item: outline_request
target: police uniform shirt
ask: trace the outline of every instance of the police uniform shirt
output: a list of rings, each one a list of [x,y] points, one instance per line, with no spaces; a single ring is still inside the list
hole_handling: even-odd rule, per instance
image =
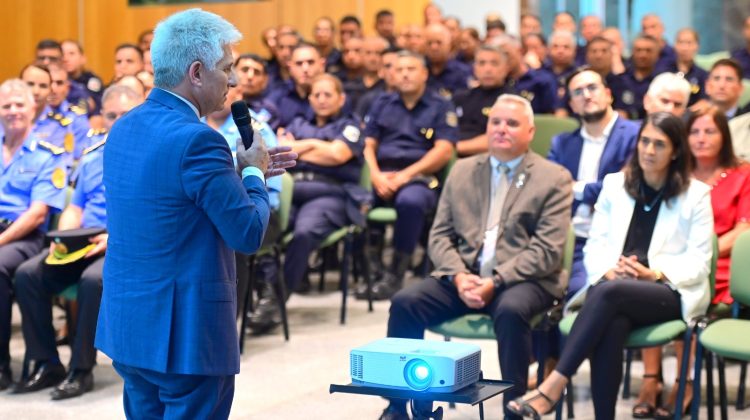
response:
[[[71,203],[83,209],[81,227],[85,228],[94,227],[106,227],[106,212],[103,180],[103,155],[104,145],[106,141],[107,133],[102,130],[90,138],[92,145],[84,150],[80,163],[76,171],[76,181]]]
[[[574,61],[574,67],[578,67],[583,66],[587,64],[586,55],[586,45],[580,45],[580,44],[576,46],[576,53]]]
[[[0,218],[14,221],[30,208],[31,202],[40,201],[49,206],[51,213],[60,211],[64,208],[66,198],[67,174],[64,162],[62,158],[64,151],[60,148],[38,139],[31,134],[16,152],[7,166],[3,166],[0,178]],[[47,224],[41,224],[39,229],[46,232]]]
[[[437,93],[448,100],[452,99],[452,96],[459,91],[464,90],[468,87],[469,81],[472,75],[472,69],[468,66],[455,59],[450,59],[445,65],[444,69],[440,74],[436,75],[430,71],[427,83],[427,88]]]
[[[279,111],[279,127],[286,127],[294,118],[299,116],[307,119],[312,118],[314,114],[307,98],[300,97],[292,80],[289,80],[273,90],[269,96],[269,100],[274,103]]]
[[[473,89],[461,91],[455,95],[453,99],[456,106],[456,114],[458,118],[458,141],[470,139],[485,133],[487,126],[488,116],[491,109],[498,97],[508,91],[505,85],[500,87],[487,88],[477,87]]]
[[[88,115],[90,110],[89,109],[89,101],[90,95],[84,86],[77,82],[70,80],[70,87],[68,96],[66,97],[66,101],[70,104],[75,106],[79,109],[83,110]]]
[[[342,52],[334,47],[327,57],[325,57],[325,72],[334,74],[339,72],[343,69],[342,56]]]
[[[278,62],[275,58],[270,59],[272,60],[268,60],[266,68],[268,77],[268,85],[267,90],[272,91],[284,85],[286,81],[282,79],[280,66]]]
[[[104,88],[102,80],[95,74],[89,71],[83,71],[80,76],[72,80],[85,87],[89,95],[94,100],[95,108],[89,110],[89,115],[99,115],[101,108],[101,102]]]
[[[567,77],[574,72],[577,68],[575,64],[568,67],[558,73],[553,70],[553,66],[551,62],[547,60],[540,70],[548,73],[555,79],[557,92],[558,104],[557,102],[558,108],[565,108],[569,114],[572,114],[572,109],[570,109],[566,96],[567,91],[566,86]]]
[[[221,126],[217,130],[227,141],[233,160],[235,167],[237,164],[236,155],[237,151],[236,144],[241,137],[231,114],[230,114]],[[253,122],[252,125],[253,129],[258,131],[266,145],[269,148],[278,146],[277,138],[270,125],[262,120],[260,115],[251,109],[248,110]],[[272,209],[278,209],[280,202],[280,195],[282,184],[281,177],[277,176],[266,179],[266,186],[269,197],[269,204]]]
[[[661,50],[659,56],[658,60],[656,64],[656,68],[663,68],[669,65],[669,63],[676,62],[677,58],[676,53],[673,47],[669,45],[665,40],[664,45]]]
[[[534,113],[538,114],[553,113],[558,106],[557,89],[557,83],[553,77],[548,73],[541,70],[535,70],[531,69],[517,80],[511,78],[508,83],[513,92],[525,98],[531,102]]]
[[[334,75],[341,81],[344,92],[346,95],[345,103],[341,111],[344,114],[349,114],[353,113],[362,96],[368,91],[361,77],[349,78],[346,71],[347,70],[343,69]]]
[[[39,140],[45,141],[64,150],[65,154],[64,158],[65,162],[68,167],[72,166],[73,160],[79,157],[84,145],[86,145],[86,139],[89,129],[88,121],[84,111],[77,108],[73,111],[67,101],[63,101],[57,111],[52,109],[48,104],[40,115],[32,127],[32,136]]]
[[[647,91],[650,84],[658,73],[656,70],[641,80],[638,80],[633,69],[628,69],[627,71],[617,76],[616,77],[612,86],[610,86],[613,98],[613,108],[617,110],[622,110],[626,112],[628,118],[632,120],[644,119],[646,113],[643,104],[643,99]]]
[[[750,51],[745,47],[734,50],[731,54],[731,58],[732,58],[739,62],[743,70],[743,78],[750,79]]]
[[[279,118],[279,112],[275,104],[265,95],[260,95],[255,97],[245,98],[245,101],[249,109],[253,111],[257,116],[256,120],[263,123],[267,123],[274,132],[279,126],[280,121]]]
[[[315,117],[309,120],[297,116],[286,129],[296,140],[309,139],[317,139],[331,142],[337,140],[341,141],[347,145],[351,151],[353,156],[350,160],[340,166],[321,166],[299,159],[295,167],[290,168],[290,172],[311,172],[338,179],[342,182],[358,183],[363,162],[364,138],[362,138],[360,128],[360,120],[355,116],[342,113],[337,117],[321,127],[317,126]]]
[[[683,74],[683,77],[689,82],[691,90],[688,106],[695,104],[699,100],[708,98],[704,90],[705,82],[708,77],[708,72],[693,63],[693,64],[688,72]],[[666,72],[681,73],[678,69],[676,62],[671,62],[662,70]]]
[[[458,122],[452,103],[432,92],[426,91],[411,110],[407,109],[398,92],[381,95],[373,104],[365,122],[365,137],[372,137],[378,141],[377,160],[382,170],[400,170],[418,161],[433,147],[435,140],[440,139],[456,143],[458,136]]]
[[[382,86],[378,87],[377,88],[378,84],[375,85],[359,99],[358,103],[355,105],[354,114],[362,120],[366,117],[369,113],[374,102],[380,95],[385,94],[385,86],[384,82]]]

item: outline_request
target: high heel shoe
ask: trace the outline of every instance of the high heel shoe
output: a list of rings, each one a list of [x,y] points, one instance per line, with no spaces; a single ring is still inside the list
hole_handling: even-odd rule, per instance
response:
[[[654,413],[654,418],[660,420],[666,420],[674,418],[674,413],[676,401],[677,391],[679,384],[679,378],[677,378],[669,396],[667,404],[656,409]],[[693,396],[693,380],[687,380],[686,385],[683,403],[682,412],[683,415],[688,413],[691,407]]]
[[[661,406],[663,384],[659,381],[660,375],[658,374],[643,374],[644,383],[641,385],[644,389],[646,379],[654,379],[657,383],[656,388],[657,392],[654,400],[654,404],[652,404],[648,401],[643,401],[635,405],[632,410],[632,417],[640,419],[653,418],[658,407]]]
[[[562,395],[557,401],[553,400],[537,388],[535,395],[527,399],[520,397],[511,402],[518,405],[518,408],[514,407],[510,404],[507,405],[508,410],[519,416],[532,418],[534,420],[541,420],[541,416],[553,413],[562,399]],[[540,414],[535,408],[530,405],[531,402],[540,398],[542,398],[550,404],[550,408],[545,412]]]

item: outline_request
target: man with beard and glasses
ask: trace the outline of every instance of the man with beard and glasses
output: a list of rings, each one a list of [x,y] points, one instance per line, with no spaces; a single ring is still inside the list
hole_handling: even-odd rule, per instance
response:
[[[631,155],[635,147],[639,124],[626,120],[613,111],[611,92],[599,73],[585,68],[571,74],[567,83],[571,109],[581,118],[582,126],[573,132],[560,134],[553,139],[548,158],[568,169],[573,178],[573,186],[574,198],[572,210],[572,224],[576,235],[574,259],[569,282],[568,293],[570,297],[586,283],[582,249],[587,239],[594,205],[601,189],[604,176],[621,170]]]

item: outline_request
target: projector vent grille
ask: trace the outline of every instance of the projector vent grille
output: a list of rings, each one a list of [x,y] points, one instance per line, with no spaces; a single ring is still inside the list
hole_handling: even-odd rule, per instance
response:
[[[352,354],[351,356],[350,354],[351,376],[352,378],[362,380],[363,378],[363,355],[356,355]]]
[[[455,383],[458,385],[466,383],[472,383],[478,380],[478,376],[481,368],[480,365],[480,354],[479,352],[457,361]]]

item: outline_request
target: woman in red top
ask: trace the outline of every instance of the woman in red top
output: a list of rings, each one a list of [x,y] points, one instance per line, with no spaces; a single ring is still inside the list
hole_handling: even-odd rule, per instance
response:
[[[718,108],[710,107],[704,110],[692,114],[688,121],[688,141],[691,153],[692,173],[693,177],[711,186],[711,199],[714,218],[714,230],[718,238],[719,255],[717,260],[715,294],[711,304],[725,303],[730,305],[733,301],[729,291],[729,280],[730,256],[732,247],[739,234],[750,228],[750,164],[737,158],[733,151],[731,135],[726,117]],[[677,378],[665,405],[655,409],[654,402],[658,403],[658,396],[661,392],[661,363],[662,357],[661,346],[641,350],[644,363],[644,376],[638,403],[633,407],[633,416],[637,418],[646,418],[653,417],[659,419],[672,418],[677,390]],[[692,397],[692,385],[688,382],[683,410],[690,405]],[[675,350],[677,357],[677,366],[680,366],[682,351],[682,341],[675,341]]]

